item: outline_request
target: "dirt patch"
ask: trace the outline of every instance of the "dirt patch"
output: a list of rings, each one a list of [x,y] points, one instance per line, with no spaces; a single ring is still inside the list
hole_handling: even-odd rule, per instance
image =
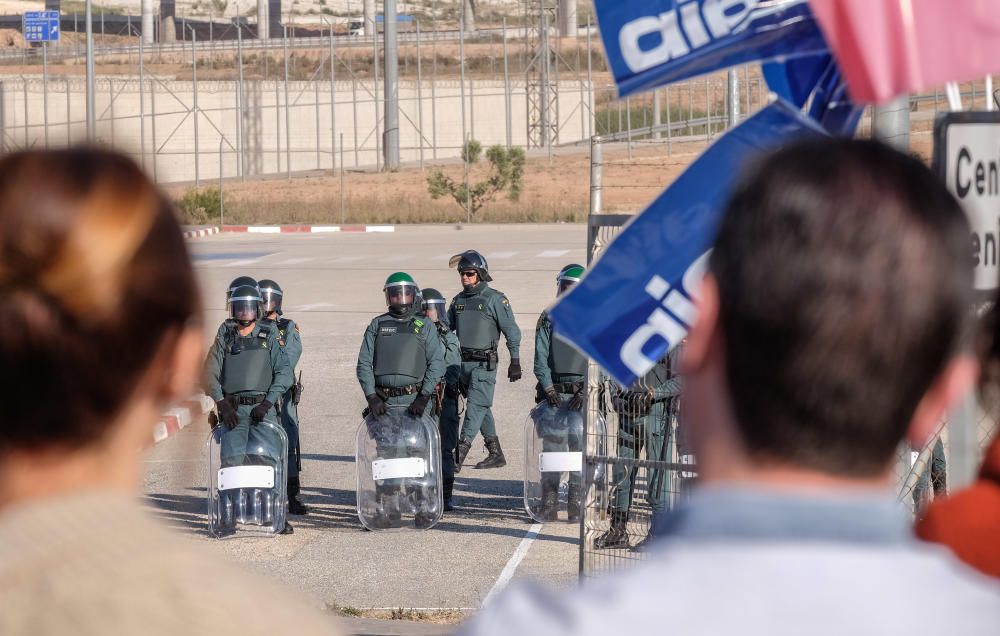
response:
[[[449,609],[433,610],[399,608],[395,609],[364,609],[349,607],[331,607],[330,609],[341,616],[356,618],[363,618],[379,620],[393,620],[408,621],[442,625],[456,625],[468,618],[470,612]]]

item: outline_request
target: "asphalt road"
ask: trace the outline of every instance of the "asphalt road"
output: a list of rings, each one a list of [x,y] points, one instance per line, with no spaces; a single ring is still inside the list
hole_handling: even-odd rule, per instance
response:
[[[515,552],[521,556],[512,578],[532,577],[560,585],[575,584],[578,565],[578,526],[564,523],[545,524],[530,543],[524,539],[533,526],[523,508],[524,421],[533,403],[532,359],[535,324],[539,313],[554,299],[556,274],[567,262],[585,262],[586,228],[581,225],[428,227],[401,227],[391,234],[216,235],[189,243],[204,292],[207,339],[225,317],[224,296],[229,280],[241,274],[275,279],[285,288],[285,313],[300,324],[305,351],[300,366],[305,390],[301,404],[304,502],[312,509],[308,516],[291,518],[295,534],[266,539],[212,540],[205,530],[205,493],[208,427],[203,423],[192,425],[150,451],[146,465],[145,489],[150,506],[166,521],[230,559],[246,563],[304,593],[319,606],[367,608],[475,608],[511,574]],[[449,256],[466,249],[476,249],[488,256],[497,289],[507,292],[523,334],[521,358],[525,379],[512,385],[504,377],[508,357],[503,347],[494,411],[508,466],[500,470],[476,471],[469,462],[456,481],[456,510],[430,531],[365,532],[355,514],[354,439],[365,402],[353,372],[361,337],[370,319],[385,310],[381,288],[388,274],[400,270],[410,272],[422,287],[437,287],[448,299],[460,289],[457,274],[446,266]],[[486,455],[479,437],[470,456],[471,464]]]

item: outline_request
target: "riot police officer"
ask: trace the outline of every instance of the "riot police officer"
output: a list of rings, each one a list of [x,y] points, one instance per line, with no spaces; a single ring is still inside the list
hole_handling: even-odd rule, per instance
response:
[[[263,422],[278,426],[275,404],[293,383],[291,367],[285,354],[279,344],[274,323],[262,318],[262,301],[257,286],[241,285],[233,290],[228,301],[230,317],[223,325],[205,360],[206,391],[216,402],[219,423],[226,428],[221,440],[221,463],[223,467],[257,463],[272,464],[281,460],[275,454],[287,452],[280,440],[266,427],[257,425]],[[293,529],[287,524],[283,533],[290,533]]]
[[[513,383],[521,378],[519,351],[521,333],[517,325],[507,297],[501,292],[490,288],[488,284],[491,280],[486,259],[478,252],[471,250],[453,256],[448,265],[457,269],[464,290],[453,298],[449,311],[449,323],[455,331],[461,344],[462,371],[460,381],[460,389],[467,398],[466,412],[460,438],[456,450],[456,472],[460,472],[463,463],[471,448],[472,441],[478,433],[482,432],[488,456],[474,466],[479,469],[504,467],[506,462],[496,430],[495,421],[491,410],[496,382],[499,337],[503,332],[511,359],[507,372],[508,380]]]
[[[580,411],[584,409],[587,366],[587,358],[561,339],[553,338],[552,325],[547,313],[543,311],[536,325],[534,373],[538,381],[536,388],[536,403],[546,401],[553,407]],[[558,513],[558,495],[561,473],[549,472],[542,475],[542,515],[545,520],[555,520]],[[582,440],[566,428],[543,435],[543,451],[582,451]],[[567,511],[569,521],[578,521],[581,509],[582,472],[569,472]],[[579,281],[584,273],[584,266],[571,264],[562,268],[557,277],[557,296],[563,294]]]
[[[396,272],[388,277],[383,288],[388,311],[374,318],[366,329],[358,356],[356,374],[368,404],[365,414],[377,419],[387,414],[390,406],[407,406],[406,412],[412,417],[421,418],[430,411],[430,402],[445,371],[444,355],[435,326],[422,316],[419,289],[412,277],[403,272]],[[381,484],[382,496],[393,496],[389,491],[397,487],[390,479]],[[379,450],[382,457],[406,452],[386,445]],[[380,519],[375,523],[388,525],[390,521]]]
[[[288,474],[287,487],[288,509],[291,514],[304,515],[308,513],[308,509],[299,499],[301,488],[300,480],[301,462],[299,426],[297,410],[302,388],[300,380],[296,379],[292,385],[282,398],[280,410],[280,420],[288,438]],[[263,301],[266,318],[276,323],[279,344],[288,358],[295,379],[295,370],[302,353],[302,346],[299,326],[291,319],[284,317],[282,308],[283,290],[277,282],[269,279],[261,279],[258,284]]]
[[[645,376],[629,389],[624,389],[612,381],[610,389],[612,406],[618,415],[619,427],[617,442],[618,458],[637,460],[644,448],[647,460],[666,461],[672,416],[681,391],[681,379],[679,375],[679,348],[675,348],[655,365]],[[615,464],[612,473],[611,512],[611,528],[595,539],[594,548],[629,548],[630,544],[627,526],[637,468]],[[666,510],[668,497],[667,471],[652,467],[647,474],[647,499],[654,516]],[[649,536],[633,549],[641,550]]]
[[[431,288],[422,290],[424,315],[435,323],[440,343],[443,350],[446,369],[443,380],[436,389],[437,412],[439,416],[439,429],[441,440],[444,510],[449,511],[453,510],[452,498],[454,484],[455,462],[454,452],[458,441],[460,391],[458,387],[461,371],[461,359],[460,344],[457,336],[449,327],[445,305],[446,301],[438,290]]]

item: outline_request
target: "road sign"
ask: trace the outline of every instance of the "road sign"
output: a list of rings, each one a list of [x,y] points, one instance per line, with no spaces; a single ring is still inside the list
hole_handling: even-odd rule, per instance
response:
[[[1000,112],[954,112],[939,116],[935,124],[933,165],[936,171],[963,206],[971,226],[971,251],[975,268],[974,284],[977,291],[988,292],[997,289],[1000,284],[1000,194]]]
[[[24,38],[28,42],[55,42],[59,41],[60,35],[60,15],[58,11],[37,11],[23,13],[23,21],[22,25]]]

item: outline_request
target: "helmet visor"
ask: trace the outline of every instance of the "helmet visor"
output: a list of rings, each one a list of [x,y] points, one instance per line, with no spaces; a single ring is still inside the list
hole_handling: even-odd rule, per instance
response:
[[[269,289],[262,289],[261,291],[264,307],[264,311],[267,315],[273,312],[280,312],[281,308],[282,297],[283,295],[281,291],[268,288]]]
[[[417,294],[417,287],[411,283],[400,283],[385,287],[385,292],[387,305],[392,306],[406,306],[415,304]]]
[[[242,297],[240,298],[231,298],[229,303],[230,307],[230,317],[240,322],[250,322],[254,321],[258,318],[259,300],[255,298]]]
[[[442,321],[446,319],[445,308],[445,301],[442,299],[436,299],[432,300],[424,301],[424,311],[428,318],[435,321]]]
[[[557,284],[557,294],[561,295],[576,285],[578,281],[576,280],[565,278],[560,278]]]

